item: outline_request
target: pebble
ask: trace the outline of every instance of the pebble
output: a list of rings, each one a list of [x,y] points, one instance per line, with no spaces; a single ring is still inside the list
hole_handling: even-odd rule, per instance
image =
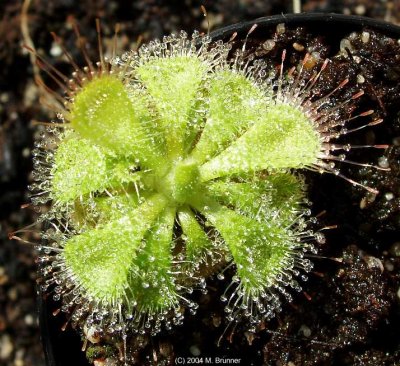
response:
[[[26,84],[24,95],[23,97],[24,103],[27,107],[30,106],[35,105],[33,104],[37,103],[38,97],[38,88],[36,84],[32,81]]]
[[[99,343],[101,339],[97,333],[94,327],[87,328],[85,325],[84,330],[84,334],[85,334],[87,339],[93,344]]]
[[[61,55],[63,51],[62,50],[58,43],[54,42],[53,41],[50,51],[50,55],[54,57],[57,57]]]
[[[390,247],[389,251],[391,255],[396,257],[400,257],[400,242],[396,242]]]
[[[359,74],[357,76],[357,83],[361,84],[365,82],[365,79],[363,75]]]
[[[3,103],[7,103],[9,100],[9,94],[7,93],[1,93],[0,96],[0,102]]]
[[[118,366],[118,361],[114,358],[107,358],[105,361],[105,366]]]
[[[361,39],[363,43],[368,43],[370,38],[370,33],[368,32],[364,32],[366,31],[362,32],[362,34]]]
[[[304,46],[296,42],[294,44],[293,42],[293,47],[295,50],[300,52],[304,50],[305,48]]]
[[[378,165],[382,168],[389,168],[389,161],[387,157],[385,156],[383,156],[378,159]]]
[[[7,283],[9,279],[7,275],[4,267],[0,266],[0,286],[1,286]]]
[[[197,345],[192,345],[189,349],[189,350],[192,355],[197,357],[198,356],[201,354],[201,351]]]
[[[385,199],[388,201],[392,200],[394,198],[394,194],[390,192],[386,193],[385,194]]]
[[[381,272],[381,274],[384,270],[384,267],[381,260],[378,258],[372,256],[368,256],[368,255],[362,257],[365,262],[370,269],[375,268],[379,269]]]
[[[13,287],[13,288],[10,289],[7,294],[8,294],[8,298],[12,301],[16,301],[18,297],[18,293],[17,289]]]
[[[24,349],[19,349],[16,351],[14,365],[12,366],[24,366],[25,364],[24,360],[23,359],[25,354]]]
[[[364,15],[366,11],[366,9],[365,5],[361,4],[357,6],[356,6],[354,10],[355,14],[360,15]]]
[[[286,28],[284,23],[279,23],[276,28],[276,32],[279,34],[281,34],[285,33]]]
[[[7,333],[0,338],[0,358],[1,360],[5,360],[9,358],[11,355],[14,349],[14,346],[11,340],[11,338]]]
[[[311,335],[311,329],[307,326],[303,324],[300,328],[299,331],[299,333],[301,333],[306,337],[310,337]]]
[[[27,325],[30,326],[34,324],[34,318],[31,314],[27,314],[26,316],[25,314],[24,320]]]
[[[354,52],[354,48],[349,39],[345,38],[340,41],[340,51],[343,55],[347,55],[348,51],[352,52],[353,50]]]
[[[29,158],[31,155],[31,149],[27,147],[23,149],[22,152],[22,156],[25,158]]]
[[[394,270],[394,266],[393,263],[392,263],[389,261],[385,261],[384,265],[386,270],[390,272],[392,272]]]
[[[263,49],[267,51],[271,51],[275,46],[275,44],[276,44],[274,40],[270,39],[266,40],[262,45]]]
[[[367,195],[362,198],[360,202],[360,209],[365,209],[370,204],[374,202],[376,198],[376,194],[367,192]]]

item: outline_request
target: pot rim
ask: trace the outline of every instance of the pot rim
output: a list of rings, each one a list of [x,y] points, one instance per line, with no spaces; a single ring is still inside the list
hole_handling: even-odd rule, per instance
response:
[[[364,28],[370,28],[392,38],[400,38],[400,26],[384,21],[362,16],[348,15],[333,13],[301,13],[297,14],[282,14],[263,17],[250,21],[241,22],[226,26],[211,32],[210,37],[214,40],[224,39],[232,35],[236,31],[238,34],[247,33],[255,23],[260,28],[270,27],[282,23],[295,27],[306,24],[313,27],[322,26],[327,27],[331,25],[342,26],[346,29],[350,29],[354,31],[360,30]],[[328,33],[325,29],[322,33]]]

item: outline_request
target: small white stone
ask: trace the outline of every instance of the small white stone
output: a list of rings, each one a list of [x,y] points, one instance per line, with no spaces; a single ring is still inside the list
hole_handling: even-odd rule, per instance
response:
[[[1,93],[0,96],[0,102],[3,103],[7,103],[9,100],[9,94],[7,93]]]
[[[361,39],[363,43],[368,43],[370,39],[370,33],[365,31],[363,33],[362,31]]]
[[[385,199],[388,201],[392,200],[394,198],[394,194],[390,192],[389,192],[385,194]]]
[[[340,41],[340,49],[341,53],[347,55],[347,50],[352,51],[353,49],[353,47],[349,39],[345,38]]]
[[[390,254],[396,257],[400,257],[400,242],[395,242],[391,247],[389,251],[390,251]]]
[[[105,361],[105,366],[118,366],[118,361],[116,359],[112,358],[107,358]]]
[[[299,331],[299,333],[301,333],[306,337],[310,337],[311,335],[311,329],[307,326],[303,324],[300,328]]]
[[[95,328],[93,327],[87,328],[85,325],[84,330],[84,332],[86,336],[86,337],[90,342],[94,344],[99,343],[101,339],[100,338],[97,333]]]
[[[62,50],[60,46],[55,42],[53,42],[51,47],[50,52],[51,56],[56,57],[60,56],[62,54]]]
[[[352,32],[352,34],[351,32],[349,36],[348,34],[348,39],[353,40],[354,40],[358,38],[358,33],[356,32]]]
[[[385,261],[384,266],[387,271],[392,272],[394,270],[394,266],[393,263],[392,263],[389,261]]]
[[[365,79],[363,75],[359,74],[357,76],[357,83],[360,83],[361,84],[365,82]]]
[[[364,256],[363,259],[367,265],[369,269],[375,268],[379,269],[381,272],[381,274],[384,270],[384,267],[381,260],[378,258],[371,256]]]
[[[284,23],[279,23],[276,28],[276,32],[279,34],[281,34],[285,33],[286,28]]]
[[[33,81],[29,81],[26,85],[23,98],[24,102],[25,105],[28,106],[35,105],[33,104],[37,103],[38,97],[38,88],[34,82]]]
[[[364,5],[363,4],[359,4],[361,5],[356,6],[354,10],[355,14],[360,15],[364,15],[366,11],[366,9]]]
[[[8,359],[11,355],[14,349],[14,346],[11,340],[11,338],[7,333],[0,338],[0,359],[4,360]]]
[[[388,168],[389,166],[389,162],[387,158],[388,157],[383,156],[378,159],[378,165],[382,168]]]
[[[25,364],[24,359],[25,353],[24,349],[17,349],[15,353],[14,365],[12,366],[24,366]]]
[[[197,345],[192,345],[189,349],[189,350],[192,355],[197,357],[198,356],[201,354],[201,350],[199,349]]]
[[[319,61],[321,57],[319,52],[314,51],[314,52],[311,53],[311,56],[315,61]]]
[[[294,44],[293,42],[293,47],[295,50],[300,52],[304,50],[306,48],[303,45],[296,42]]]
[[[275,44],[276,44],[274,40],[270,39],[266,40],[262,45],[263,49],[267,51],[271,51],[275,46]]]
[[[12,366],[24,366],[24,361],[21,359],[17,359],[14,361],[14,365]]]
[[[32,315],[31,314],[27,314],[26,316],[25,314],[24,320],[27,325],[30,326],[34,324],[34,319]]]
[[[27,147],[23,149],[22,151],[22,155],[25,159],[26,158],[30,157],[31,151],[28,147]]]

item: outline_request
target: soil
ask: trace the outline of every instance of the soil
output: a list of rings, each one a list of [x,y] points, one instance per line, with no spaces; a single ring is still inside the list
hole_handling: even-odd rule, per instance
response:
[[[366,91],[358,110],[375,109],[375,118],[383,118],[385,123],[344,137],[353,144],[391,144],[388,150],[369,149],[352,151],[349,159],[391,168],[390,173],[343,164],[341,170],[345,176],[380,190],[376,196],[331,175],[306,174],[315,215],[319,213],[319,227],[337,225],[338,229],[326,230],[326,244],[320,248],[319,257],[314,259],[315,269],[303,287],[304,293],[299,295],[272,321],[261,325],[257,333],[249,333],[240,325],[224,334],[223,305],[217,300],[224,283],[216,279],[210,279],[208,295],[196,295],[201,306],[196,316],[187,315],[183,326],[154,338],[136,337],[128,342],[138,365],[172,365],[178,357],[220,357],[241,359],[240,365],[400,365],[400,264],[400,148],[400,47],[397,41],[365,29],[371,39],[363,43],[361,32],[349,37],[351,47],[342,47],[342,57],[335,59],[324,75],[321,92],[349,76],[349,96],[361,87]],[[38,330],[35,280],[36,276],[35,253],[32,246],[8,240],[8,233],[33,223],[38,214],[32,209],[20,207],[29,201],[26,188],[31,180],[31,152],[38,129],[31,121],[52,119],[47,109],[38,104],[39,92],[33,80],[34,71],[27,52],[20,46],[26,42],[20,33],[21,5],[9,0],[0,3],[0,190],[0,366],[41,366],[45,364]],[[51,38],[50,30],[62,37],[67,48],[79,59],[75,37],[71,28],[71,18],[77,19],[82,33],[92,47],[87,50],[93,59],[97,58],[95,18],[101,17],[105,42],[112,40],[114,23],[121,22],[120,49],[136,47],[139,35],[143,42],[177,30],[208,29],[200,7],[201,3],[205,6],[212,29],[237,22],[290,11],[290,4],[277,1],[170,1],[140,0],[132,2],[110,1],[31,0],[28,20],[31,37],[37,49],[57,68],[69,72],[68,64]],[[277,36],[274,29],[263,34],[255,32],[248,42],[248,50],[279,65],[283,48],[288,50],[287,67],[297,64],[305,54],[293,48],[293,42],[319,53],[321,58],[331,57],[340,52],[340,39],[335,28],[333,44],[328,31],[303,28],[289,28]],[[311,1],[303,1],[303,9],[307,11],[332,11],[371,16],[399,23],[400,13],[391,2],[380,2],[373,5],[366,1]],[[85,365],[79,338],[72,330],[59,331],[64,321],[59,315],[51,324],[50,333],[65,356],[64,365]],[[91,346],[92,358],[99,365],[117,365],[118,351],[114,348]],[[22,238],[32,241],[38,240],[37,232],[19,233]],[[261,45],[274,37],[275,46],[270,50]],[[76,361],[75,354],[81,355],[80,361]]]

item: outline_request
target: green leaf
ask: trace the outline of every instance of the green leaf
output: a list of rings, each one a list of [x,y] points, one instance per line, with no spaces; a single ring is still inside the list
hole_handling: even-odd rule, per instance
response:
[[[91,144],[86,140],[78,139],[74,136],[69,136],[61,141],[56,151],[52,171],[53,178],[51,195],[55,201],[66,203],[86,194],[93,191],[103,191],[109,185],[109,173],[107,163],[107,158],[104,150],[97,146]]]
[[[215,73],[210,81],[209,92],[209,108],[208,117],[200,138],[191,155],[200,164],[208,160],[218,153],[225,149],[229,144],[240,136],[251,126],[257,122],[266,112],[266,100],[260,88],[256,87],[252,81],[240,73],[227,70]]]
[[[207,205],[199,209],[216,228],[222,236],[232,255],[245,295],[255,298],[259,296],[261,292],[277,283],[277,276],[288,267],[288,262],[291,261],[293,248],[296,248],[296,242],[290,230],[282,226],[280,220],[275,220],[268,222],[259,222],[255,220],[237,213],[229,209],[214,202],[210,201]]]
[[[312,122],[298,107],[285,104],[270,105],[268,111],[258,123],[253,126],[225,150],[200,168],[202,181],[207,181],[214,178],[236,174],[257,172],[263,170],[275,171],[279,169],[300,168],[316,163],[321,149],[321,139]]]
[[[108,222],[112,221],[116,221],[130,214],[139,204],[139,198],[136,193],[130,193],[126,192],[119,195],[118,194],[95,197],[87,197],[74,201],[73,212],[71,215],[74,225],[78,230],[83,230],[85,231],[95,227],[104,225]],[[144,199],[143,195],[140,199]]]
[[[143,173],[131,173],[135,167],[135,163],[127,158],[114,156],[113,152],[103,147],[92,144],[90,140],[79,138],[73,133],[69,133],[60,143],[55,153],[52,174],[53,174],[51,195],[54,200],[59,203],[67,203],[83,197],[91,192],[103,192],[114,187],[120,188],[125,184],[135,182],[139,180]]]
[[[72,273],[76,282],[82,286],[88,294],[100,302],[111,303],[116,300],[122,301],[129,286],[128,276],[138,247],[146,232],[152,225],[154,221],[166,206],[167,202],[161,195],[154,195],[128,214],[116,220],[109,222],[103,226],[72,237],[66,242],[63,253],[66,265]]]
[[[184,150],[185,145],[184,141],[188,124],[188,118],[191,110],[196,100],[196,94],[207,70],[207,64],[203,62],[198,58],[194,56],[175,56],[168,58],[162,58],[151,60],[138,67],[136,72],[142,82],[153,99],[158,112],[160,116],[160,122],[164,129],[166,137],[168,150],[171,157],[181,156]]]
[[[282,221],[282,225],[286,224],[291,225],[295,221],[302,209],[301,205],[304,199],[304,183],[300,178],[288,173],[277,173],[268,175],[264,174],[258,176],[218,180],[209,182],[208,187],[209,194],[223,204],[232,207],[239,213],[261,222],[269,221],[277,217]]]
[[[148,314],[158,314],[175,306],[178,304],[178,298],[175,286],[175,275],[171,274],[172,268],[172,236],[175,217],[175,208],[167,207],[152,227],[147,233],[144,239],[145,246],[140,251],[135,259],[130,272],[129,288],[129,292],[132,299],[136,304],[139,313]]]
[[[104,146],[118,154],[132,157],[145,166],[151,168],[159,167],[163,162],[164,153],[163,148],[164,144],[160,140],[160,135],[154,131],[154,124],[145,98],[138,92],[123,83],[117,76],[109,75],[104,75],[88,82],[76,96],[74,102],[71,106],[71,126],[83,137],[100,146]]]
[[[178,214],[179,219],[182,229],[185,241],[185,260],[186,260],[192,263],[194,268],[204,260],[207,253],[212,247],[213,245],[207,236],[203,229],[197,221],[194,214],[190,209],[186,207],[181,209]]]

